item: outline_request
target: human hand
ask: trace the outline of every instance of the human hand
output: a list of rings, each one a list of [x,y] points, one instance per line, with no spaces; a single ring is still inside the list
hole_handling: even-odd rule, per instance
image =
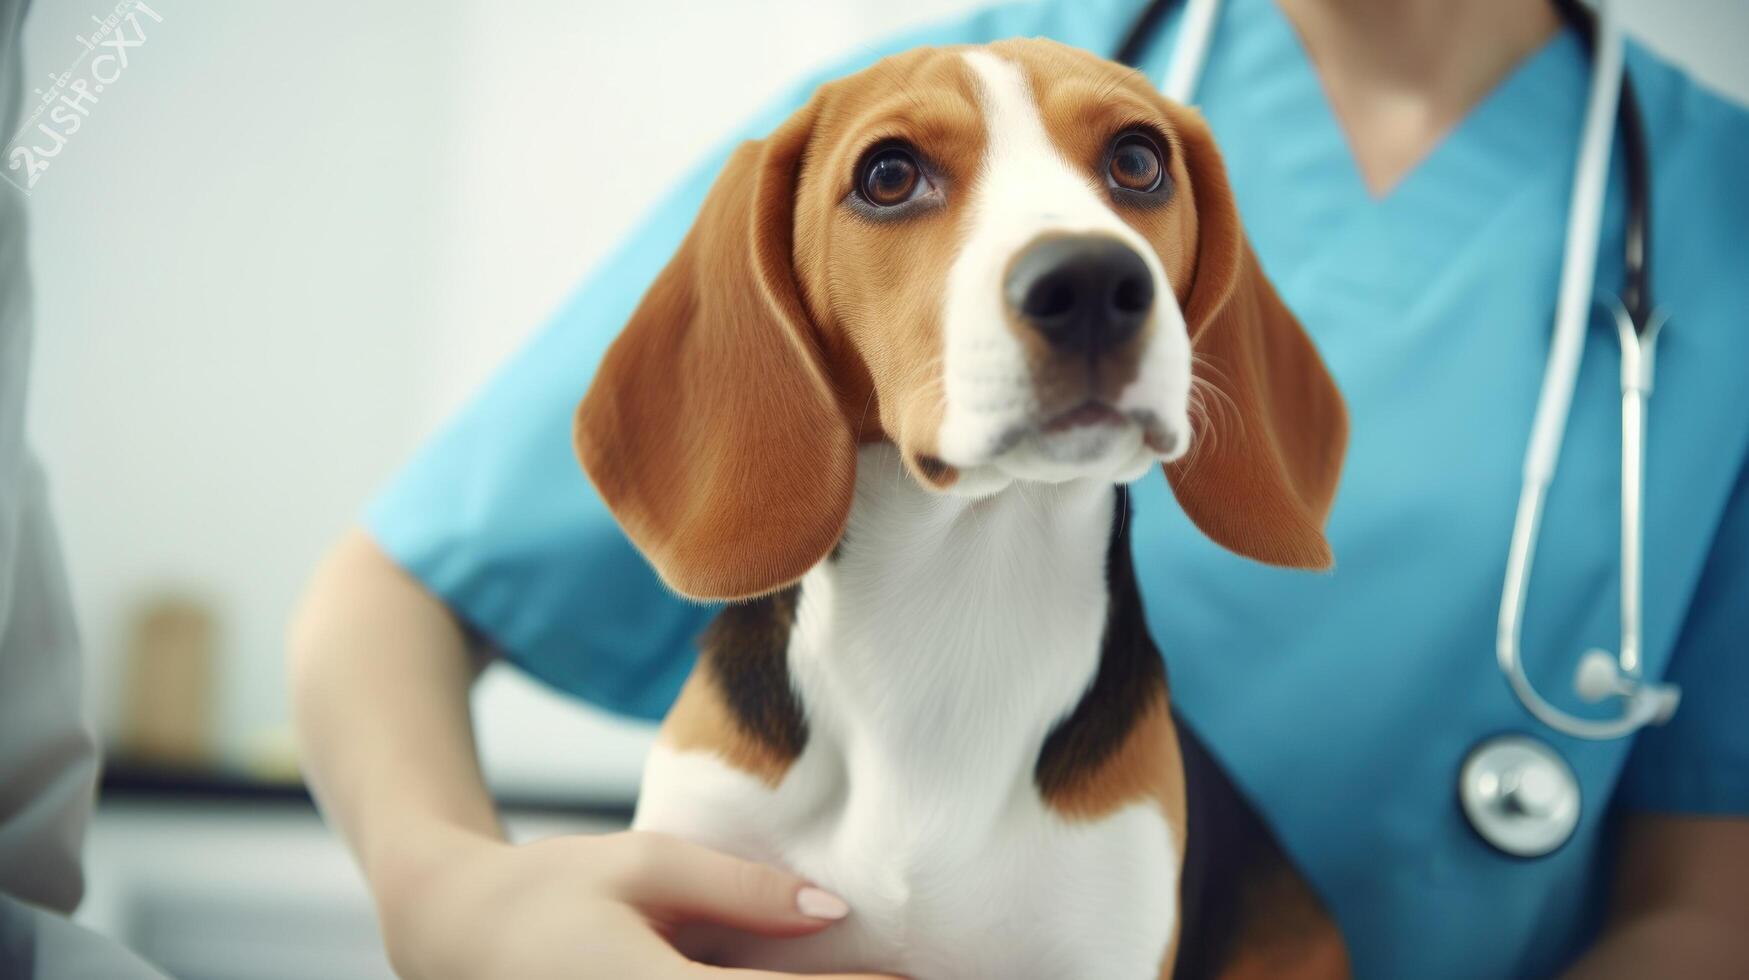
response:
[[[669,941],[677,928],[691,923],[714,924],[771,937],[802,937],[830,927],[850,912],[841,900],[784,871],[736,858],[663,834],[633,831],[601,836],[565,836],[519,845],[472,837],[450,840],[421,869],[378,897],[392,964],[402,976],[430,980],[490,978],[603,980],[756,980],[787,975],[712,967],[690,961]],[[834,980],[895,980],[859,973],[835,976]]]

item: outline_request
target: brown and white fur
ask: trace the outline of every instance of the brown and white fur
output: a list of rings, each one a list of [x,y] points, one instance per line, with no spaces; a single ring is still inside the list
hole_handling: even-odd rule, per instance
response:
[[[1340,398],[1309,340],[1269,286],[1250,251],[1207,126],[1134,73],[1051,41],[1008,41],[984,47],[915,50],[828,85],[770,137],[740,147],[713,188],[693,230],[608,353],[576,419],[580,460],[624,528],[670,586],[691,597],[733,600],[700,640],[701,660],[667,720],[647,766],[635,824],[789,868],[847,899],[854,914],[811,938],[776,940],[726,933],[687,936],[689,947],[718,962],[796,971],[885,970],[920,979],[1343,975],[1347,956],[1323,908],[1189,729],[1176,721],[1131,571],[1122,486],[1160,465],[1195,523],[1222,545],[1261,561],[1317,569],[1331,562],[1321,527],[1335,490],[1347,425]],[[1014,282],[1050,241],[1136,256],[1129,329],[1063,341]],[[915,162],[917,182],[899,206],[877,205],[864,191],[871,157],[897,146]],[[1145,193],[1113,182],[1113,145],[1137,134],[1157,150],[1165,177]]]

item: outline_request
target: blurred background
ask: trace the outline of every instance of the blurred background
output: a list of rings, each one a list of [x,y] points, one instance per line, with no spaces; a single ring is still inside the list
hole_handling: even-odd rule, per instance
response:
[[[124,73],[30,192],[38,339],[29,420],[57,508],[86,649],[88,703],[112,756],[90,848],[90,893],[80,917],[183,977],[387,977],[362,885],[298,788],[283,680],[282,627],[314,562],[411,451],[476,388],[679,175],[789,81],[877,36],[978,6],[970,0],[743,0],[732,5],[656,0],[627,5],[530,0],[509,7],[484,0],[270,3],[151,0],[158,15]],[[488,775],[520,834],[607,827],[627,815],[649,732],[565,701],[506,669],[491,670],[475,702]],[[1749,4],[1739,0],[1639,0],[1624,4],[1631,31],[1717,88],[1749,101]],[[37,0],[26,23],[26,78],[43,84],[75,60],[101,0]]]

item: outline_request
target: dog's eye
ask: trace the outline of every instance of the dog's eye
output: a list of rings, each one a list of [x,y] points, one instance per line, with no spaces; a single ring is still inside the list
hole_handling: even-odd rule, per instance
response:
[[[1132,131],[1121,135],[1113,142],[1107,164],[1107,181],[1112,188],[1143,194],[1154,194],[1162,188],[1165,178],[1164,156],[1155,140],[1146,134]]]
[[[924,181],[917,161],[910,151],[898,146],[876,151],[865,161],[861,169],[858,186],[864,200],[877,207],[892,207],[906,202],[914,196]]]

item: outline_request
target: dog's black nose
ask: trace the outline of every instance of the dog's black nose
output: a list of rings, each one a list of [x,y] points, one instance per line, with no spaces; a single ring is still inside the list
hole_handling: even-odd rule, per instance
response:
[[[1154,299],[1153,275],[1141,255],[1124,243],[1106,235],[1066,235],[1044,238],[1030,245],[1013,260],[1005,281],[1006,301],[1015,315],[1041,333],[1057,350],[1096,353],[1117,347],[1136,334],[1148,318]]]

